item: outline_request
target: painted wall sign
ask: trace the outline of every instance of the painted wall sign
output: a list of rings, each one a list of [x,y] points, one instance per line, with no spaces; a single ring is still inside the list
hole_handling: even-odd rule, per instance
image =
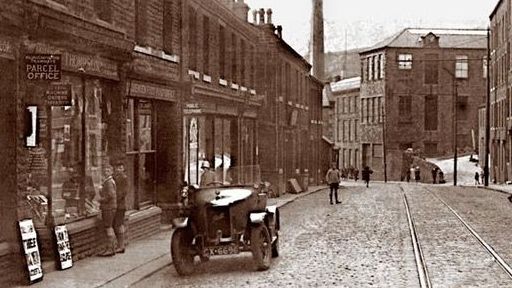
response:
[[[55,231],[56,241],[59,259],[60,267],[62,270],[70,268],[73,264],[72,260],[72,256],[68,233],[67,229],[65,225],[61,225],[59,226],[55,226]]]
[[[71,52],[59,47],[37,42],[30,42],[27,48],[32,49],[37,53],[44,54],[58,54],[62,55],[62,69],[66,71],[76,72],[83,71],[85,74],[97,76],[114,80],[119,80],[118,69],[117,62],[97,55],[90,55]]]
[[[47,105],[52,106],[72,106],[71,84],[54,84],[49,86],[45,93],[45,97]]]
[[[37,236],[35,228],[32,219],[26,219],[19,221],[20,233],[26,260],[30,283],[40,280],[43,278],[43,270],[42,270],[40,254],[37,242]]]
[[[26,54],[25,57],[25,71],[26,79],[29,80],[56,81],[61,79],[61,54]]]

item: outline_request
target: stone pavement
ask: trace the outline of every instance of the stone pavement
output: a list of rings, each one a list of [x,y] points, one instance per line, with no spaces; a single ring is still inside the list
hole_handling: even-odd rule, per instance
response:
[[[90,257],[79,261],[74,264],[72,268],[62,271],[51,269],[46,269],[43,280],[30,286],[31,287],[71,288],[112,287],[128,287],[137,282],[151,275],[164,267],[171,265],[170,248],[170,240],[172,232],[171,226],[161,226],[161,231],[157,234],[144,239],[133,242],[127,248],[125,254],[117,254],[113,257]],[[276,198],[269,199],[268,205],[276,205],[280,207],[287,205],[297,199],[326,188],[326,186],[311,186],[306,192],[295,194],[286,194]]]

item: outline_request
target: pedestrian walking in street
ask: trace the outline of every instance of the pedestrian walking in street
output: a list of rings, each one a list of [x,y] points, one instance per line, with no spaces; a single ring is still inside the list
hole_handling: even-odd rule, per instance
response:
[[[433,168],[431,172],[432,174],[433,184],[436,184],[437,177],[438,171],[437,173],[438,168],[436,167],[434,168]]]
[[[415,180],[416,182],[420,182],[421,178],[420,172],[420,168],[421,167],[417,166],[416,167],[414,170]]]
[[[369,187],[370,177],[370,175],[374,172],[367,166],[365,166],[362,171],[362,180],[366,183],[366,187]]]
[[[113,227],[114,215],[116,211],[117,205],[116,200],[116,184],[113,178],[113,168],[110,164],[106,164],[103,168],[103,175],[104,179],[102,185],[100,189],[100,208],[102,215],[103,224],[107,237],[107,243],[105,243],[105,248],[103,252],[98,255],[100,256],[111,256],[115,255],[116,243],[116,236]]]
[[[342,202],[338,200],[338,191],[341,175],[341,174],[340,170],[336,167],[336,163],[334,161],[331,165],[331,167],[327,172],[326,177],[326,181],[330,187],[330,191],[329,196],[331,206],[333,203],[333,193],[335,196],[336,205]]]
[[[406,174],[406,181],[409,182],[410,182],[411,177],[411,173],[410,169],[407,169]]]
[[[355,168],[353,173],[354,173],[353,177],[354,177],[355,182],[357,182],[359,177],[359,170],[356,168]]]
[[[125,253],[125,242],[126,232],[125,223],[126,201],[126,197],[128,190],[128,178],[125,172],[124,162],[120,161],[116,164],[115,171],[113,177],[116,184],[116,202],[117,206],[114,218],[113,226],[117,241],[116,253]]]
[[[480,175],[478,171],[476,171],[475,174],[474,178],[475,180],[475,185],[480,185]]]

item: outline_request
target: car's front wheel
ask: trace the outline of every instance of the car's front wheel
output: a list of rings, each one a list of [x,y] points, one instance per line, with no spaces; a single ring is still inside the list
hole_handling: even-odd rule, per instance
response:
[[[262,271],[270,268],[271,257],[272,253],[272,245],[270,235],[268,230],[265,225],[259,225],[251,229],[251,250],[258,270]]]
[[[194,270],[194,254],[192,248],[192,232],[187,228],[179,228],[174,231],[171,242],[171,252],[173,264],[178,274],[183,276],[192,274]]]

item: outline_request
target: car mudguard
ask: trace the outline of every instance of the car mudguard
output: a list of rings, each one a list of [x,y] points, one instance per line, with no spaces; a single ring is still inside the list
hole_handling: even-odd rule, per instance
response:
[[[189,218],[190,217],[182,217],[178,218],[174,218],[172,222],[173,226],[173,227],[178,228],[184,228],[188,226]]]
[[[279,230],[280,228],[280,214],[279,209],[276,205],[266,206],[266,211],[271,214],[272,214],[272,217],[275,222],[275,226],[276,230]]]
[[[250,213],[250,222],[253,224],[259,224],[264,223],[267,212],[256,212],[254,213]]]

